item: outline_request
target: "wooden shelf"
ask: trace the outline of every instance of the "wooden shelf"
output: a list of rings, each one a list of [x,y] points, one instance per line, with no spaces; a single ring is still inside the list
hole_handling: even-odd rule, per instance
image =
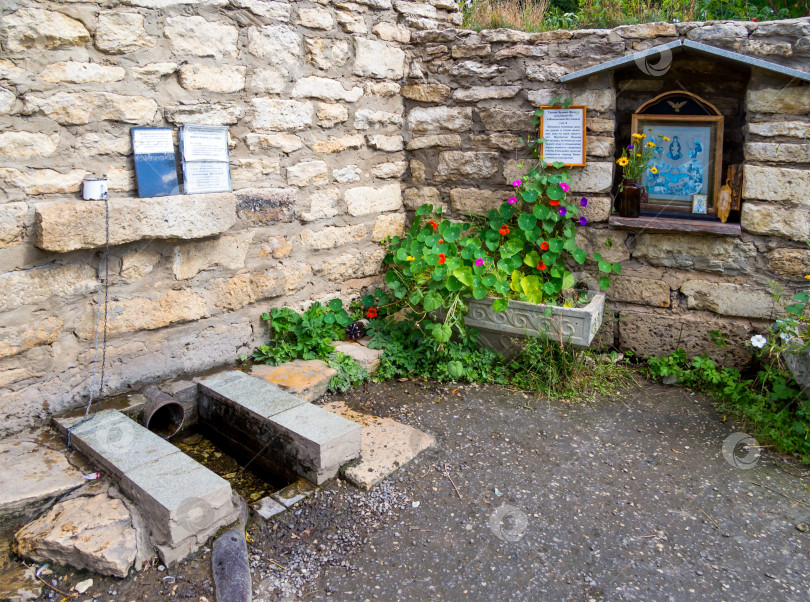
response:
[[[652,232],[664,232],[708,233],[726,236],[741,236],[741,224],[704,221],[704,220],[651,217],[627,218],[613,215],[609,219],[609,225],[616,228]]]

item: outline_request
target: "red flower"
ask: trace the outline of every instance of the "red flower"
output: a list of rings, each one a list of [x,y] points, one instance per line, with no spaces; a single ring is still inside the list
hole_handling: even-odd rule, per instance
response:
[[[440,265],[445,263],[446,261],[446,257],[444,253],[440,253],[438,256],[439,258],[438,262]]]
[[[439,239],[438,243],[440,244],[444,243],[444,240],[443,239]]]
[[[547,241],[543,241],[540,246],[541,250],[545,251],[549,250],[549,244]]]
[[[378,314],[377,309],[372,307],[367,310],[366,315],[367,318],[376,318]]]
[[[554,207],[560,205],[560,201],[551,201],[549,202],[550,206]]]
[[[538,265],[536,269],[540,270],[541,271],[546,269],[548,267],[541,261]]]
[[[429,222],[432,227],[433,227],[434,231],[438,228],[438,224],[435,221],[431,220]]]
[[[505,223],[498,231],[500,235],[505,235],[509,233],[509,228]]]

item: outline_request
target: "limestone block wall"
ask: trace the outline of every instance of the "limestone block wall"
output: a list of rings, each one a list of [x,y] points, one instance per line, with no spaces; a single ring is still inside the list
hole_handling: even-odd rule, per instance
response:
[[[557,84],[560,75],[682,36],[803,68],[810,57],[810,24],[805,20],[765,23],[654,24],[573,32],[463,31],[454,0],[403,1],[399,0],[109,0],[101,2],[19,0],[0,8],[0,437],[33,425],[60,411],[85,404],[92,381],[99,270],[109,276],[109,325],[104,394],[123,392],[142,384],[231,362],[267,337],[258,315],[276,305],[300,306],[337,295],[348,298],[381,281],[383,250],[377,242],[404,229],[410,211],[423,202],[443,203],[455,214],[486,209],[502,200],[526,157],[516,137],[530,134],[532,109],[563,93],[588,106],[588,167],[574,171],[574,190],[590,198],[582,244],[625,266],[609,292],[617,320],[605,328],[604,342],[657,354],[680,344],[695,352],[705,350],[707,328],[719,328],[736,344],[772,317],[767,280],[798,286],[810,266],[801,231],[807,230],[808,165],[802,124],[810,122],[806,88],[754,71],[746,97],[745,152],[747,182],[742,238],[630,232],[608,228],[614,172],[617,105],[623,99],[611,75],[602,75],[568,87]],[[183,124],[229,125],[233,193],[137,199],[129,131],[133,125],[178,127]],[[108,218],[103,205],[79,200],[79,185],[85,176],[106,176],[110,183],[110,264],[99,266]]]
[[[110,183],[109,327],[104,393],[123,392],[144,383],[231,362],[266,339],[259,315],[275,305],[298,305],[337,295],[347,297],[378,281],[384,250],[375,242],[402,229],[405,219],[399,179],[408,168],[402,136],[403,106],[400,85],[406,66],[404,48],[413,30],[461,24],[450,0],[427,3],[374,0],[323,2],[264,0],[109,0],[103,3],[20,0],[0,7],[0,412],[0,437],[40,421],[50,414],[84,404],[91,386],[98,269],[106,222],[103,204],[79,200],[80,181],[87,176],[106,176]],[[137,199],[129,130],[130,126],[179,126],[185,124],[229,125],[233,194]]]
[[[526,169],[529,159],[519,138],[533,134],[531,112],[559,95],[588,106],[587,167],[571,169],[573,195],[588,196],[588,226],[580,230],[581,247],[622,263],[622,275],[613,277],[608,293],[613,320],[607,320],[599,341],[644,355],[666,353],[680,346],[690,353],[708,353],[728,363],[743,365],[750,357],[742,343],[778,316],[770,291],[772,281],[790,291],[806,285],[803,275],[810,274],[810,250],[804,242],[810,234],[810,154],[810,86],[748,67],[727,68],[708,57],[674,55],[669,77],[658,77],[643,65],[563,85],[558,82],[562,75],[680,38],[693,40],[807,71],[810,58],[810,19],[765,23],[652,23],[605,30],[555,31],[534,34],[505,30],[465,31],[451,29],[413,32],[408,54],[409,74],[402,89],[405,105],[405,142],[411,164],[405,180],[404,203],[409,210],[425,202],[440,203],[455,215],[489,210],[510,196],[510,183]],[[742,236],[631,231],[609,227],[608,221],[619,175],[613,162],[629,139],[629,114],[642,103],[664,91],[689,89],[716,101],[726,120],[727,158],[746,162]],[[711,340],[710,329],[722,332],[730,347],[720,351]]]

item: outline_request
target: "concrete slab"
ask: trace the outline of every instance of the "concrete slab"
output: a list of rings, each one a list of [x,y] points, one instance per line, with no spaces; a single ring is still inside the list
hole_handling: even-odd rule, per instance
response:
[[[251,510],[258,516],[266,521],[275,516],[287,510],[287,508],[268,495],[251,505]]]
[[[305,499],[317,491],[317,487],[313,486],[311,483],[304,479],[303,478],[272,494],[272,498],[282,505],[286,509]]]
[[[247,411],[258,418],[267,418],[307,402],[282,390],[266,381],[249,375],[237,370],[233,370],[220,373],[199,381],[200,397],[200,419],[204,421],[214,418],[205,412],[211,410],[211,404],[205,402],[209,399],[224,401],[235,400],[243,411]]]
[[[318,485],[335,476],[342,465],[358,457],[360,453],[361,434],[359,425],[317,406],[305,404],[272,417],[271,422],[279,429],[283,450],[293,468],[297,473]]]
[[[347,341],[339,341],[334,343],[334,349],[339,352],[344,353],[359,363],[369,374],[373,374],[379,368],[382,354],[385,350],[371,349],[364,345],[359,343]]]
[[[331,378],[337,374],[336,370],[330,367],[322,360],[295,360],[278,366],[262,365],[254,366],[251,371],[251,375],[266,380],[291,394],[310,402],[320,398],[327,392]]]
[[[344,402],[332,402],[321,407],[361,425],[361,453],[360,460],[343,469],[344,477],[358,487],[368,490],[388,476],[415,458],[418,454],[432,446],[435,442],[431,436],[419,430],[391,419],[364,414],[350,409]]]
[[[55,450],[64,443],[45,431],[5,439],[0,442],[0,472],[4,484],[0,489],[0,518],[23,516],[38,512],[52,500],[84,484],[81,473],[68,462],[64,453]]]
[[[120,483],[123,492],[136,502],[150,525],[154,542],[176,544],[192,535],[203,541],[223,526],[232,523],[238,516],[238,510],[233,506],[231,488],[228,482],[186,455],[179,451],[132,470],[125,474]]]
[[[71,442],[73,447],[101,466],[118,480],[127,472],[144,464],[152,462],[165,456],[177,453],[177,448],[116,410],[99,411],[91,420],[79,425],[71,431]],[[63,434],[68,428],[80,422],[81,418],[55,418],[54,422]]]

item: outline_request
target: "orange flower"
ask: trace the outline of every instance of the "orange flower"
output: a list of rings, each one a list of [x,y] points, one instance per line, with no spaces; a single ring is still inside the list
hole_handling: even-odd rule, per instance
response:
[[[509,227],[505,224],[498,230],[499,234],[504,235],[508,234],[510,232]]]
[[[444,240],[443,239],[439,239],[438,243],[440,244],[444,243]]]
[[[549,204],[550,206],[555,207],[559,205],[560,205],[560,201],[553,200],[555,201],[550,201]]]
[[[431,220],[429,222],[432,227],[433,227],[434,231],[438,228],[438,224],[435,221]]]
[[[446,257],[444,253],[440,253],[438,256],[439,259],[438,262],[440,265],[445,263],[446,261]]]
[[[376,308],[371,308],[367,310],[366,315],[369,318],[373,318],[377,317],[378,313]]]
[[[543,241],[540,246],[541,250],[545,251],[549,250],[549,244],[547,241]]]
[[[541,271],[546,269],[548,267],[541,261],[538,265],[536,269],[540,270]]]

